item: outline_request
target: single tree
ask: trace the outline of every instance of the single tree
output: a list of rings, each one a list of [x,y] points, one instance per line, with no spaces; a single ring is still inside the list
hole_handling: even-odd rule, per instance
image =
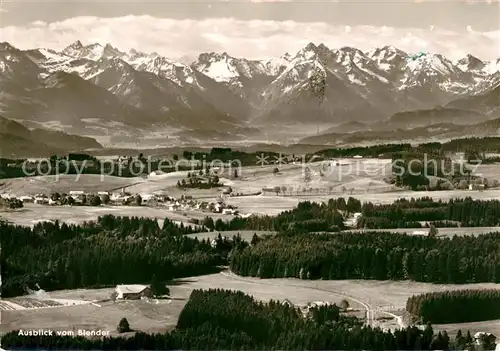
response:
[[[158,297],[171,294],[170,293],[169,288],[167,287],[165,283],[161,282],[157,277],[156,275],[153,275],[151,282],[151,289],[155,297]]]
[[[276,186],[275,185],[274,190],[276,194],[277,197],[281,191],[281,187],[280,186]]]
[[[275,174],[279,173],[279,170],[276,166],[273,170],[273,174]]]
[[[430,226],[429,232],[429,236],[432,237],[436,237],[438,234],[438,230],[432,223]]]
[[[130,332],[131,330],[128,320],[126,318],[122,318],[119,323],[118,328],[117,326],[117,331],[120,333]]]
[[[455,349],[462,349],[465,344],[465,338],[463,337],[461,329],[460,328],[457,332],[455,339]]]
[[[90,201],[89,202],[91,206],[99,206],[103,203],[102,202],[99,196],[96,196],[94,195],[90,197]]]
[[[254,246],[260,241],[260,240],[256,233],[254,233],[251,240],[251,245]]]
[[[471,344],[473,341],[473,339],[469,330],[468,329],[467,334],[465,339],[465,343],[467,344]]]
[[[340,306],[343,311],[346,311],[350,306],[349,302],[345,299],[342,299],[340,303]]]
[[[110,203],[110,196],[107,194],[106,194],[102,196],[102,203],[106,205]]]
[[[142,204],[142,198],[138,193],[134,198],[134,204],[137,206],[141,206]]]

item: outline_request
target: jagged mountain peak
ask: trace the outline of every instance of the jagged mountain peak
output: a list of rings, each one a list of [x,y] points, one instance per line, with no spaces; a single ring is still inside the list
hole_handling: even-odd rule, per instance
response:
[[[0,50],[3,51],[18,51],[18,49],[13,46],[8,42],[0,42]]]
[[[78,50],[84,47],[83,46],[83,45],[81,41],[79,40],[77,40],[71,44],[65,48],[68,49],[73,49]]]
[[[387,63],[399,58],[400,59],[408,59],[408,54],[404,51],[399,49],[392,45],[388,45],[380,48],[373,48],[367,52],[366,51],[366,56],[378,62],[383,62]]]
[[[478,58],[470,54],[467,54],[466,56],[460,59],[456,62],[456,65],[460,68],[465,71],[465,70],[480,71],[484,69],[486,65],[487,64]]]

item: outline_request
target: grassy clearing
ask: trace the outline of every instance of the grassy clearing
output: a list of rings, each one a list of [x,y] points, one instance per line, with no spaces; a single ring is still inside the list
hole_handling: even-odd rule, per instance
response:
[[[169,212],[166,208],[157,207],[115,206],[102,206],[98,207],[84,206],[52,206],[32,204],[25,204],[24,208],[14,211],[0,212],[0,216],[6,220],[19,225],[31,226],[41,221],[48,221],[57,220],[68,223],[79,224],[85,221],[95,220],[99,216],[107,214],[112,214],[116,216],[133,216],[151,218],[156,218],[161,226],[165,218],[189,224],[189,219],[204,219],[207,215],[215,219],[219,218],[226,219],[232,218],[233,216],[205,212],[195,211]]]
[[[500,284],[443,285],[411,282],[369,281],[346,280],[342,281],[310,281],[295,279],[264,279],[235,276],[226,272],[217,274],[180,279],[170,286],[172,300],[162,300],[157,304],[144,301],[130,301],[115,303],[110,301],[98,303],[100,307],[90,304],[52,308],[3,311],[0,332],[23,328],[23,329],[40,328],[58,330],[77,329],[100,330],[109,330],[112,334],[116,334],[116,326],[121,318],[126,317],[134,329],[149,332],[156,332],[169,330],[176,324],[178,316],[193,289],[221,288],[242,291],[264,301],[272,299],[282,300],[287,299],[297,305],[304,305],[316,301],[326,301],[337,304],[343,299],[347,299],[353,308],[362,311],[365,305],[369,305],[374,311],[374,323],[383,327],[397,326],[396,319],[379,319],[388,315],[376,310],[387,310],[396,315],[400,315],[404,309],[408,296],[425,292],[471,288],[500,288]],[[51,298],[56,299],[83,300],[88,301],[108,299],[112,292],[112,288],[104,289],[84,289],[56,291],[48,293]],[[470,332],[485,331],[498,332],[500,321],[484,322],[459,325],[435,326],[452,331],[459,328],[472,330]]]
[[[76,191],[80,190],[88,192],[109,191],[109,190],[127,186],[144,180],[140,178],[124,178],[109,176],[105,176],[101,179],[101,175],[60,175],[59,177],[55,176],[43,176],[7,179],[0,180],[0,193],[11,193],[18,196],[27,195],[34,195],[40,193],[46,194],[55,192],[64,193],[68,193],[72,190]]]

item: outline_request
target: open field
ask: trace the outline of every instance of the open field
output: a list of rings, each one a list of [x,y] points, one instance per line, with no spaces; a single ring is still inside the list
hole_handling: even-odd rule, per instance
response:
[[[500,198],[500,189],[481,191],[460,190],[415,192],[398,188],[383,181],[384,177],[390,175],[390,159],[340,159],[335,167],[330,161],[309,163],[310,179],[306,183],[304,177],[304,168],[303,164],[270,165],[243,167],[239,172],[239,178],[226,178],[233,171],[226,166],[224,174],[220,175],[220,181],[233,189],[233,193],[254,194],[265,188],[286,187],[279,197],[269,192],[263,195],[227,197],[227,203],[238,207],[242,213],[268,214],[273,215],[292,208],[300,201],[327,201],[331,198],[352,196],[364,202],[369,201],[376,203],[390,203],[400,198],[422,197],[427,196],[436,199],[448,200],[453,198],[468,197],[486,200]],[[183,194],[210,201],[219,197],[224,188],[200,189],[177,189],[177,182],[187,176],[188,171],[180,171],[143,178],[123,178],[108,176],[92,175],[70,176],[62,175],[58,178],[54,176],[7,179],[0,181],[0,193],[11,193],[17,195],[31,195],[42,192],[46,193],[55,192],[63,193],[72,190],[83,190],[88,192],[109,191],[125,187],[130,193],[163,193],[177,198]],[[500,179],[500,165],[482,165],[477,168],[475,173],[491,179]],[[279,167],[279,172],[274,174],[273,169]],[[125,214],[127,209],[122,209]]]
[[[402,315],[408,296],[425,292],[474,288],[500,288],[500,284],[443,285],[411,282],[371,281],[353,280],[331,281],[321,280],[313,281],[294,279],[264,279],[236,276],[229,272],[216,274],[180,279],[170,287],[173,299],[149,302],[140,300],[115,303],[110,301],[91,304],[39,309],[8,310],[2,312],[2,321],[0,333],[20,328],[26,329],[39,328],[58,330],[67,329],[108,330],[114,335],[119,319],[126,317],[134,329],[149,332],[165,331],[173,327],[192,290],[197,289],[222,288],[242,291],[264,301],[272,299],[282,300],[287,299],[296,305],[302,306],[314,301],[324,301],[337,303],[346,298],[354,309],[368,310],[370,323],[386,328],[398,325],[397,317]],[[114,289],[85,289],[56,291],[47,293],[51,299],[95,301],[108,299]],[[445,326],[447,330],[470,329],[471,333],[479,331],[488,331],[496,334],[500,333],[500,321],[484,322]],[[381,317],[395,317],[386,321],[377,320]],[[7,302],[14,299],[6,299]]]
[[[87,192],[107,191],[144,181],[142,178],[124,178],[104,175],[102,179],[100,175],[92,175],[84,174],[79,176],[75,175],[44,176],[4,179],[0,180],[0,193],[5,193],[14,194],[18,196],[29,195],[34,195],[40,193],[49,194],[54,192],[65,193],[69,193],[69,191],[77,191],[81,190]]]
[[[28,226],[32,226],[41,221],[48,221],[57,220],[68,223],[79,224],[85,221],[95,220],[100,216],[108,214],[112,214],[118,216],[133,216],[159,219],[158,220],[161,227],[165,218],[184,223],[189,225],[189,219],[195,218],[200,219],[210,216],[215,220],[219,218],[231,220],[232,216],[191,210],[191,211],[172,212],[163,207],[111,206],[102,206],[98,207],[86,206],[54,206],[40,205],[28,203],[24,208],[13,211],[0,212],[0,217],[15,224]]]
[[[219,233],[223,236],[231,238],[235,235],[239,234],[245,241],[251,241],[252,237],[255,232],[258,236],[271,235],[275,235],[277,232],[269,231],[247,230],[235,230],[233,231],[219,231],[188,234],[191,237],[197,237],[200,239],[213,239],[217,237]],[[461,228],[438,228],[438,237],[452,237],[455,235],[459,236],[470,235],[474,236],[491,233],[500,233],[500,227],[463,227]],[[344,232],[356,233],[369,232],[388,232],[401,234],[402,233],[410,235],[422,235],[422,232],[429,232],[428,228],[407,229],[399,228],[397,229],[386,229],[348,230]],[[338,233],[330,233],[334,235]]]
[[[352,195],[348,193],[344,194],[319,195],[289,196],[262,195],[238,197],[231,197],[227,199],[226,203],[236,206],[243,213],[266,214],[273,215],[285,210],[289,210],[293,208],[301,201],[321,202],[326,202],[332,198],[353,196],[363,202],[371,202],[381,204],[389,204],[401,198],[412,198],[430,197],[436,200],[447,200],[455,198],[462,198],[469,197],[479,200],[492,200],[500,198],[500,190],[495,189],[484,191],[452,190],[448,191],[403,191],[380,193],[358,193],[354,192]]]

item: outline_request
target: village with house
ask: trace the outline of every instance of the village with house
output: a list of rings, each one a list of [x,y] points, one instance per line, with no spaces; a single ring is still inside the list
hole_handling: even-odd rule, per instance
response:
[[[238,215],[239,213],[236,207],[225,203],[223,194],[214,201],[201,201],[194,199],[189,195],[182,195],[178,198],[166,195],[145,193],[133,194],[126,191],[124,187],[118,192],[99,191],[95,193],[86,192],[82,190],[72,190],[67,193],[54,193],[46,194],[42,193],[31,195],[16,196],[15,194],[4,193],[0,194],[0,199],[20,202],[24,204],[30,203],[39,205],[54,206],[146,206],[150,207],[163,208],[171,212],[184,211],[193,211],[217,213],[225,215]]]

